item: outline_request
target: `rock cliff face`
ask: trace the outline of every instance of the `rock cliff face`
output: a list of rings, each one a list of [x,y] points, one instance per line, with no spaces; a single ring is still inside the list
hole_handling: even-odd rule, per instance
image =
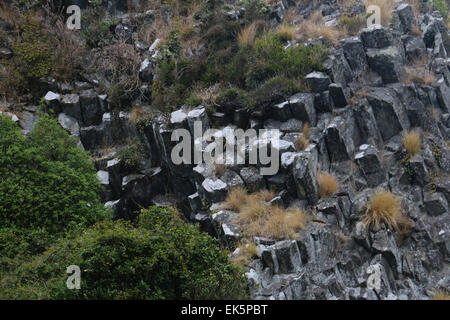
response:
[[[399,3],[393,13],[393,20],[389,27],[373,26],[363,29],[359,35],[342,39],[332,47],[325,63],[328,72],[313,72],[305,76],[312,92],[299,92],[280,104],[275,104],[263,112],[234,110],[231,116],[223,109],[208,113],[204,105],[189,109],[184,107],[167,115],[156,115],[143,126],[134,125],[129,112],[111,111],[108,97],[96,91],[96,80],[77,83],[75,87],[64,88],[55,82],[45,97],[48,106],[56,112],[60,125],[79,141],[80,146],[94,155],[98,176],[105,189],[103,197],[106,206],[113,208],[114,217],[132,219],[139,208],[151,205],[176,205],[192,223],[198,223],[203,230],[220,239],[223,246],[233,251],[245,233],[236,222],[237,212],[221,210],[220,205],[232,188],[242,185],[251,192],[270,188],[276,191],[274,202],[286,208],[296,206],[316,214],[295,239],[252,239],[257,245],[257,256],[249,266],[247,274],[252,297],[256,299],[426,299],[435,291],[441,289],[450,291],[450,177],[450,152],[448,142],[450,134],[450,35],[445,22],[437,11],[433,12],[423,3],[422,11],[416,17],[410,4]],[[174,165],[170,154],[177,142],[170,140],[175,129],[185,129],[193,134],[195,121],[201,121],[204,130],[214,128],[221,130],[223,137],[230,128],[277,129],[281,132],[279,153],[280,169],[276,175],[262,176],[258,165],[240,164],[217,166],[203,163]],[[376,190],[387,190],[401,197],[401,210],[414,224],[406,237],[383,224],[378,228],[370,228],[359,222]],[[136,168],[129,169],[120,163],[114,141],[129,139],[139,139],[145,150],[145,157]],[[435,75],[435,81],[422,83],[404,83],[410,61],[418,56],[429,57],[428,69]],[[282,23],[287,10],[295,7],[300,16],[307,16],[314,8],[313,2],[282,0],[268,14],[272,26]],[[319,171],[331,172],[336,178],[340,187],[331,197],[319,196],[317,177]],[[158,50],[155,45],[145,49],[139,75],[145,81],[152,81]],[[401,138],[411,129],[419,132],[422,141],[420,153],[409,157]],[[324,1],[319,6],[325,21],[331,25],[343,14],[336,1]],[[36,107],[27,107],[19,118],[11,115],[27,134],[32,128],[38,115]],[[295,146],[300,131],[307,122],[310,128],[309,147],[298,151]],[[369,266],[379,266],[380,287],[375,290],[368,287]],[[129,17],[124,15],[115,32],[128,32]],[[241,19],[242,13],[237,5],[228,14],[230,19]],[[421,29],[420,35],[411,32],[414,25]],[[121,1],[111,1],[111,6],[118,6]],[[288,45],[301,45],[295,41]],[[364,12],[364,7],[354,10]]]

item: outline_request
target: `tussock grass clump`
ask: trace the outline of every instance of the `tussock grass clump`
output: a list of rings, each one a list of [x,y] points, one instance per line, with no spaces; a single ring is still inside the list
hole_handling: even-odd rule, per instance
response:
[[[402,81],[408,84],[409,83],[414,83],[426,85],[430,85],[436,82],[436,77],[432,71],[427,68],[423,66],[406,66],[405,70],[406,75],[404,80]]]
[[[383,222],[388,227],[400,232],[404,235],[408,233],[408,230],[411,226],[411,222],[402,213],[400,202],[401,198],[388,191],[383,191],[375,193],[366,211],[361,220],[366,227],[372,227],[379,228]]]
[[[309,217],[305,212],[297,208],[292,208],[284,209],[278,206],[268,203],[275,195],[275,192],[266,190],[248,195],[243,188],[239,187],[231,190],[222,206],[224,208],[231,209],[240,213],[236,221],[241,227],[245,235],[251,237],[258,236],[276,239],[290,238],[294,238],[297,232],[305,227]]]
[[[333,42],[336,45],[340,39],[345,37],[345,33],[337,28],[331,27],[326,25],[322,15],[321,11],[315,11],[310,17],[302,22],[299,27],[299,33],[301,36],[301,40],[306,40],[309,38],[316,39],[322,36]]]
[[[319,195],[321,198],[324,197],[328,197],[332,195],[336,192],[338,188],[338,184],[336,178],[328,173],[322,172],[320,173],[319,173],[317,177],[319,188]]]
[[[242,48],[253,45],[256,37],[257,31],[257,27],[256,23],[252,23],[240,31],[237,38],[238,42],[240,48]]]
[[[436,291],[431,298],[431,300],[450,300],[450,295],[447,291],[443,290],[438,290],[440,291]]]
[[[294,141],[294,146],[297,152],[301,151],[305,149],[309,146],[309,142],[307,138],[302,134],[301,133],[295,142]]]
[[[294,146],[297,152],[301,151],[307,148],[309,145],[310,144],[308,139],[309,139],[310,134],[309,125],[307,122],[303,127],[297,139],[294,143]]]
[[[306,138],[308,139],[310,136],[310,127],[309,123],[305,123],[303,127],[301,132],[305,137]]]
[[[239,211],[241,207],[245,204],[248,196],[247,191],[244,187],[239,186],[234,188],[228,193],[228,194],[225,200],[222,204],[222,208],[224,209],[228,209],[236,211]]]
[[[411,157],[419,153],[421,148],[421,140],[420,133],[417,131],[412,130],[414,131],[409,131],[404,134],[403,137],[402,141],[405,148],[407,152]]]

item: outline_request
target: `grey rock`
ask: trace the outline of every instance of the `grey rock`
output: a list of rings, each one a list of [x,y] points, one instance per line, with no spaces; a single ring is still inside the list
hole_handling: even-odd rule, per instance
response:
[[[394,83],[399,81],[405,72],[403,66],[402,58],[401,54],[397,48],[392,46],[381,49],[367,49],[367,55],[368,63],[371,69],[379,74],[382,78],[384,83]]]
[[[223,181],[219,179],[213,180],[209,178],[208,178],[203,181],[202,186],[202,187],[205,192],[205,196],[210,200],[214,202],[219,202],[224,200],[226,196],[227,190],[227,184],[223,182]]]
[[[367,99],[373,109],[374,114],[379,130],[384,141],[387,141],[404,130],[408,130],[410,127],[410,123],[405,110],[404,106],[403,106],[393,90],[386,88],[375,88],[369,92]]]
[[[304,93],[299,93],[290,97],[289,101],[290,103],[290,107],[293,117],[304,122],[304,123],[308,123],[312,126],[315,126],[316,122],[316,115],[314,105],[314,97],[312,94]]]
[[[265,182],[264,177],[258,172],[260,171],[255,168],[251,167],[245,167],[240,170],[240,175],[244,181],[248,191],[251,192],[256,192],[260,190],[265,188]]]
[[[307,82],[308,83],[313,92],[319,93],[327,90],[329,85],[331,82],[330,77],[325,74],[321,72],[312,72],[305,76],[306,83]]]
[[[76,119],[70,116],[63,113],[58,114],[58,121],[61,126],[65,129],[72,135],[78,137],[80,136],[80,127]]]
[[[374,24],[368,28],[364,28],[361,33],[361,39],[363,44],[365,48],[370,49],[379,49],[386,48],[393,45],[393,36],[390,30],[387,28]]]
[[[315,204],[318,199],[318,186],[316,174],[317,170],[317,159],[313,157],[312,153],[305,152],[301,152],[295,159],[293,170],[294,181],[297,188],[297,194],[300,199],[306,199],[311,204]]]
[[[359,147],[359,152],[355,156],[355,160],[361,170],[367,181],[368,187],[375,187],[382,183],[386,180],[386,174],[383,167],[380,159],[378,150],[372,145],[364,144]]]
[[[93,90],[85,90],[80,93],[79,100],[81,109],[81,113],[83,120],[83,124],[86,126],[99,125],[102,121],[103,114],[107,110],[102,110],[99,103],[97,93]]]
[[[424,193],[423,204],[424,208],[428,215],[433,216],[437,216],[449,212],[448,209],[448,203],[445,197],[442,193],[436,192],[426,192]]]
[[[67,94],[62,96],[61,102],[61,106],[62,112],[76,119],[77,121],[82,122],[83,120],[81,114],[81,109],[80,105],[79,96],[76,94]]]
[[[340,85],[333,83],[329,85],[329,93],[331,98],[333,102],[334,107],[338,108],[342,108],[346,106],[347,104],[347,99],[344,92],[343,88]]]
[[[8,48],[0,48],[0,59],[8,59],[12,58],[13,54],[13,52]]]
[[[349,38],[341,40],[342,45],[344,54],[352,71],[358,75],[361,75],[368,67],[365,53],[363,44],[359,37],[352,37],[354,38]]]

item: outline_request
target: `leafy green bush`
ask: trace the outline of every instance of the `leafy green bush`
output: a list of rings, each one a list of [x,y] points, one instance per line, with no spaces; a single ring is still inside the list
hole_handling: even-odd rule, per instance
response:
[[[35,21],[30,17],[27,22],[23,25],[21,34],[13,48],[14,56],[11,62],[11,67],[13,79],[11,79],[13,86],[20,92],[32,92],[39,96],[40,92],[39,80],[44,77],[50,75],[53,69],[55,58],[51,41],[47,33],[41,27],[37,21]]]
[[[201,9],[197,12],[194,14],[195,19],[200,20],[202,23],[207,24],[213,15],[217,13],[222,8],[224,4],[224,0],[203,0]]]
[[[59,241],[42,256],[21,268],[19,276],[23,281],[10,284],[18,298],[85,299],[230,299],[246,298],[245,290],[246,282],[241,270],[231,263],[227,255],[219,250],[217,240],[199,231],[198,227],[185,223],[174,209],[153,207],[148,210],[143,210],[137,225],[133,227],[130,223],[119,220],[102,222],[88,229],[76,239]],[[78,265],[81,270],[81,290],[68,290],[65,283],[67,278],[66,269],[70,265]],[[26,284],[23,275],[29,280]]]
[[[226,114],[232,114],[236,109],[245,108],[249,108],[252,102],[247,93],[243,90],[236,88],[231,88],[223,91],[219,95],[216,99],[215,103],[219,106],[224,110]]]
[[[289,48],[285,51],[280,36],[274,33],[269,33],[257,39],[254,46],[253,51],[248,54],[245,83],[248,88],[254,88],[267,80],[276,76],[285,76],[289,78],[300,78],[315,70],[320,71],[324,71],[323,62],[326,58],[328,53],[326,48],[320,45],[312,46],[298,46]]]
[[[431,7],[435,10],[439,11],[446,22],[448,19],[448,5],[446,0],[430,0]]]
[[[305,92],[309,91],[307,87],[303,83],[301,79],[289,78],[285,76],[278,76],[272,78],[268,80],[260,86],[253,90],[250,95],[253,103],[248,105],[249,110],[250,109],[255,106],[258,106],[262,108],[267,107],[275,103],[281,102],[285,100],[294,94],[302,91]]]
[[[110,28],[111,24],[107,21],[103,21],[102,18],[105,14],[105,10],[98,6],[94,6],[83,11],[81,16],[82,20],[81,23],[82,27],[81,34],[84,38],[86,43],[89,47],[93,48],[107,44],[111,41],[112,37],[112,33],[110,32]]]
[[[100,186],[93,165],[89,160],[87,154],[78,147],[75,142],[59,125],[56,121],[47,116],[42,116],[28,138],[23,137],[17,125],[4,116],[0,116],[0,172],[0,221],[3,227],[14,227],[26,229],[34,229],[43,228],[50,233],[58,233],[80,225],[88,225],[97,221],[103,209],[98,197]]]
[[[122,165],[123,165],[127,168],[133,169],[138,167],[140,165],[141,161],[145,159],[145,149],[143,144],[137,139],[129,139],[123,146],[119,151],[118,157]]]

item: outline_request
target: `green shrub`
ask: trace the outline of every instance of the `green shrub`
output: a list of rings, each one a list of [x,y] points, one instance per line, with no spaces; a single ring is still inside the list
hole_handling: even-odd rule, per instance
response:
[[[366,18],[363,16],[358,15],[356,16],[343,16],[338,19],[338,25],[340,29],[345,31],[350,35],[354,35],[358,34],[360,30],[366,26]]]
[[[439,11],[446,22],[448,19],[448,5],[446,0],[430,0],[430,4],[433,9]]]
[[[224,110],[226,114],[231,114],[237,109],[244,108],[248,108],[252,103],[247,93],[243,90],[236,88],[231,88],[223,91],[219,95],[216,99],[215,103],[219,106]]]
[[[300,78],[315,70],[320,71],[324,71],[323,62],[326,58],[328,53],[326,48],[320,45],[312,46],[297,46],[284,50],[280,36],[274,33],[270,33],[257,39],[254,46],[253,51],[248,54],[245,83],[248,88],[254,88],[261,84],[270,78],[277,76],[285,76],[289,78]]]
[[[273,104],[281,102],[285,100],[289,97],[296,93],[301,92],[305,92],[310,91],[303,84],[301,80],[297,79],[291,79],[284,76],[278,76],[268,80],[260,86],[250,93],[253,103],[248,106],[249,110],[250,109],[255,106],[262,108],[268,107]]]
[[[102,216],[103,209],[98,196],[101,187],[95,173],[94,165],[89,161],[87,154],[80,149],[75,142],[59,125],[56,121],[47,116],[42,116],[28,138],[23,137],[17,125],[4,116],[0,116],[0,173],[0,221],[3,227],[13,227],[36,230],[42,228],[51,233],[58,233],[66,231],[77,226],[92,224]]]
[[[23,266],[19,272],[19,280],[10,284],[14,289],[16,297],[23,298],[66,299],[231,299],[246,298],[245,290],[246,282],[241,270],[231,263],[227,255],[219,250],[217,241],[206,234],[199,231],[198,227],[185,223],[173,209],[153,207],[143,211],[136,228],[124,221],[108,221],[100,223],[88,229],[76,239],[59,241],[43,255],[31,263]],[[70,265],[78,265],[81,270],[81,290],[68,290],[65,283],[67,278],[66,269]]]
[[[244,20],[248,23],[258,20],[262,20],[267,16],[270,11],[270,8],[266,1],[267,0],[244,0],[242,4],[245,9]]]
[[[205,0],[202,2],[202,6],[199,11],[195,13],[194,18],[201,21],[205,26],[209,21],[216,13],[220,11],[224,4],[224,0]]]
[[[11,62],[11,67],[13,79],[11,79],[13,85],[17,91],[25,93],[30,92],[40,96],[40,79],[49,75],[53,70],[53,66],[55,58],[51,41],[47,33],[43,30],[39,24],[30,17],[22,28],[22,32],[15,44],[13,49],[14,56]]]
[[[102,18],[105,14],[105,10],[98,6],[95,6],[82,11],[81,19],[82,17],[81,25],[82,29],[81,34],[89,47],[94,48],[108,44],[112,38],[112,34],[110,30],[111,23],[107,21],[103,21]]]
[[[199,97],[191,96],[193,97],[188,98],[186,101],[187,106],[194,108],[202,104],[203,103],[203,99]]]
[[[133,169],[138,168],[140,164],[145,158],[145,149],[143,144],[139,140],[135,138],[136,139],[128,139],[127,141],[119,151],[118,156],[121,164],[128,168]]]

